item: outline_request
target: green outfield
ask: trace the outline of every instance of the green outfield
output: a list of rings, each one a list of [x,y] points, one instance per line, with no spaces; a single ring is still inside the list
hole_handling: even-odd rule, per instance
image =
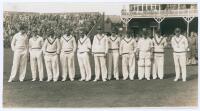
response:
[[[127,81],[119,80],[120,81],[113,80],[106,82],[99,81],[97,82],[81,82],[77,81],[80,77],[78,65],[76,59],[76,68],[77,66],[76,74],[76,81],[70,83],[69,81],[63,82],[59,81],[55,83],[53,82],[31,82],[31,76],[30,65],[28,62],[28,67],[26,77],[24,82],[18,82],[18,74],[15,82],[9,83],[7,82],[10,75],[11,68],[12,66],[13,52],[11,52],[11,49],[4,49],[4,58],[3,93],[3,107],[53,107],[68,107],[66,108],[75,107],[138,107],[177,107],[175,106],[182,107],[188,106],[191,107],[197,106],[198,102],[198,66],[188,66],[187,69],[188,81],[186,82],[178,81],[180,82],[173,82],[174,76],[174,67],[171,49],[166,49],[165,60],[165,76],[164,80],[149,80],[151,81],[144,80],[140,81],[136,78],[134,81],[126,80]],[[92,67],[93,71],[94,73],[94,67]],[[45,75],[46,78],[46,72]]]

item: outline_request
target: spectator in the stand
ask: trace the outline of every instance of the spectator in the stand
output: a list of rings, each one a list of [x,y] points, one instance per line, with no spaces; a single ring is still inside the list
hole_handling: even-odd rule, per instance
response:
[[[189,51],[188,52],[187,65],[194,64],[198,63],[197,62],[195,58],[196,56],[196,52],[197,48],[196,50],[197,46],[196,48],[197,44],[198,40],[197,41],[197,36],[195,32],[191,32],[191,33],[190,37],[188,37]]]

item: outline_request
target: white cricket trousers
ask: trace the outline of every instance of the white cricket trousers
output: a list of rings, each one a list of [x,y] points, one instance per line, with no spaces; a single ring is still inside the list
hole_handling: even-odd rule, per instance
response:
[[[123,54],[122,57],[122,67],[123,79],[127,79],[129,77],[132,81],[134,79],[135,71],[135,57],[134,53],[130,53],[132,54]]]
[[[67,78],[67,73],[69,73],[69,78],[70,80],[74,80],[75,76],[75,68],[74,57],[74,53],[72,52],[73,53],[69,53],[61,52],[60,56],[62,71],[62,76],[63,80],[66,80]]]
[[[42,53],[41,49],[32,49],[32,51],[30,53],[30,62],[32,74],[32,79],[34,80],[38,77],[36,76],[37,72],[37,68],[38,69],[39,75],[39,80],[42,81],[44,77],[43,66],[43,62]]]
[[[105,56],[97,56],[94,54],[95,68],[95,79],[98,80],[99,80],[100,76],[100,71],[102,75],[102,80],[106,80],[107,76],[107,72],[106,61]]]
[[[79,53],[78,51],[77,55],[79,66],[81,75],[81,79],[86,80],[91,80],[91,69],[89,57],[89,53],[87,52]]]
[[[119,77],[119,67],[118,69],[119,65],[118,67],[119,59],[119,52],[118,51],[116,52],[112,52],[108,53],[108,79],[110,80],[112,77],[112,72],[114,76],[114,78],[118,79]]]
[[[164,53],[154,53],[153,68],[153,79],[156,79],[157,78],[157,74],[159,78],[162,79],[163,79],[164,75]]]
[[[184,53],[178,53],[174,52],[173,54],[175,67],[176,77],[174,78],[179,79],[180,75],[180,67],[181,69],[182,75],[182,79],[185,80],[186,80],[186,53],[182,52]]]
[[[23,81],[25,77],[27,64],[28,52],[26,49],[16,49],[14,52],[13,64],[10,77],[10,80],[13,80],[15,77],[18,71],[18,67],[19,69],[19,80],[22,81]]]
[[[47,55],[46,53],[44,57],[45,59],[46,68],[48,80],[46,81],[49,81],[53,79],[53,81],[57,81],[59,76],[59,70],[58,55],[56,54],[52,54],[48,53]]]
[[[139,53],[138,68],[138,77],[140,80],[144,78],[145,76],[146,79],[150,79],[151,64],[151,58],[150,57],[151,53],[149,52],[141,52]]]

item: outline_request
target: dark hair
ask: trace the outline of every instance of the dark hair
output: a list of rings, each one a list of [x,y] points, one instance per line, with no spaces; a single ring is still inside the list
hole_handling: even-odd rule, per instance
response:
[[[98,25],[97,30],[101,31],[103,29],[99,26]]]
[[[174,32],[177,33],[175,32],[180,32],[181,34],[181,29],[177,27],[178,28],[175,28]]]
[[[161,34],[161,32],[158,28],[155,32],[158,34]]]
[[[72,29],[68,29],[67,31],[66,29],[66,34],[69,35],[71,35],[73,30]]]
[[[111,33],[109,32],[106,33],[107,36],[111,36]]]
[[[19,30],[25,30],[27,27],[24,25],[20,25]]]
[[[54,36],[55,32],[54,34],[54,30],[50,29],[48,32],[48,36]]]
[[[81,30],[82,33],[87,35],[89,33],[87,29],[83,28]]]

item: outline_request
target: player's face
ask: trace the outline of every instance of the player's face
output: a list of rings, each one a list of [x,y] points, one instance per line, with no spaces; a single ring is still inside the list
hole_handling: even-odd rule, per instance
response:
[[[175,34],[178,38],[180,35],[180,30],[176,30],[175,33]]]
[[[34,37],[36,37],[36,33],[34,31],[33,36]]]
[[[147,37],[147,35],[144,35],[145,40]]]
[[[114,33],[112,33],[112,37],[116,37],[116,34]]]
[[[24,34],[25,34],[25,30],[21,30],[21,33]]]
[[[65,31],[62,31],[63,36],[65,33]]]
[[[122,37],[127,38],[127,35],[125,34],[122,35],[124,36]]]
[[[157,36],[160,37],[162,35],[159,33],[157,33]]]
[[[56,39],[57,37],[57,35],[52,36],[53,39]]]
[[[67,32],[67,36],[70,36],[72,34],[69,32]]]
[[[194,33],[192,31],[191,33],[191,37],[194,37]]]
[[[52,38],[54,37],[54,34],[49,34],[49,37]]]
[[[98,34],[102,34],[101,30],[98,30],[97,32]]]
[[[80,37],[83,38],[84,38],[84,34],[82,33],[80,33]]]

